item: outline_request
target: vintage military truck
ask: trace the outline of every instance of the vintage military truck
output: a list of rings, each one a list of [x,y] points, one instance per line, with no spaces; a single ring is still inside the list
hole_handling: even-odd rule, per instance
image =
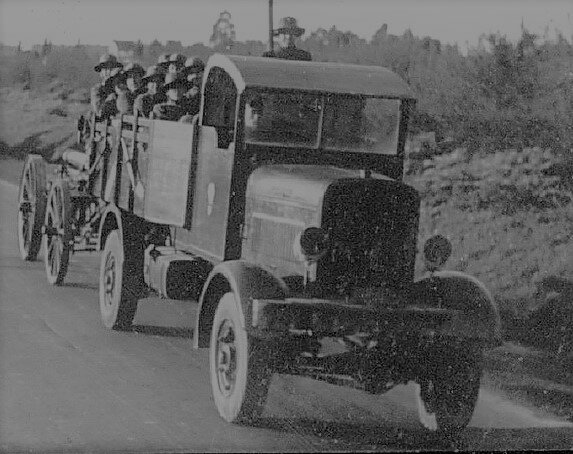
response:
[[[287,61],[267,58],[215,55],[209,59],[204,75],[200,113],[191,124],[125,117],[94,126],[103,149],[95,191],[106,204],[99,223],[100,274],[99,295],[102,320],[107,328],[128,329],[134,317],[138,302],[150,289],[169,298],[186,298],[198,305],[193,346],[210,348],[210,376],[215,404],[222,418],[231,422],[252,420],[262,412],[272,373],[303,375],[341,385],[357,387],[376,395],[402,384],[415,381],[421,419],[427,428],[452,435],[468,425],[477,401],[484,349],[500,343],[499,313],[491,296],[479,280],[461,273],[442,270],[452,246],[442,237],[430,238],[424,247],[428,276],[414,280],[420,198],[415,190],[402,182],[405,143],[409,116],[416,103],[408,86],[397,75],[384,68],[328,63]]]

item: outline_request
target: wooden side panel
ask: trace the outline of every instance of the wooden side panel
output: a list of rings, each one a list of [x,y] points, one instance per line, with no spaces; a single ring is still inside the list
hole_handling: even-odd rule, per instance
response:
[[[148,158],[146,172],[147,176],[144,182],[145,191],[144,204],[144,217],[149,221],[177,226],[184,226],[187,216],[187,211],[191,206],[191,194],[188,190],[190,184],[194,184],[193,167],[193,136],[194,128],[192,124],[155,120],[153,128],[153,134],[151,138],[151,147],[147,149]]]
[[[193,211],[190,229],[177,229],[176,236],[176,247],[196,253],[212,260],[219,261],[225,259],[226,234],[229,216],[230,193],[232,170],[234,159],[234,142],[226,149],[217,148],[217,134],[214,127],[200,126],[198,147],[197,168],[194,194]]]

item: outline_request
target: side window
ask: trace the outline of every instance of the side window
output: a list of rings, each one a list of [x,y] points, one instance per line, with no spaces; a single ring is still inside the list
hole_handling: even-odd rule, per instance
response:
[[[237,95],[237,91],[233,81],[229,75],[220,68],[214,67],[209,74],[205,85],[204,106],[203,125],[208,126],[212,126],[216,128],[218,140],[218,148],[228,148],[230,143],[234,140],[235,128],[235,115]]]

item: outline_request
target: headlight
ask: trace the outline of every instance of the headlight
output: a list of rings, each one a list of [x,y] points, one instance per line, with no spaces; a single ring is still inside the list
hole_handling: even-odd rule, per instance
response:
[[[426,268],[431,272],[436,271],[443,267],[450,256],[452,251],[451,242],[441,235],[435,235],[427,240],[424,246],[424,255]]]
[[[328,251],[329,243],[328,234],[320,228],[316,227],[308,227],[296,237],[293,247],[295,255],[299,258],[306,261],[315,261],[319,259]]]

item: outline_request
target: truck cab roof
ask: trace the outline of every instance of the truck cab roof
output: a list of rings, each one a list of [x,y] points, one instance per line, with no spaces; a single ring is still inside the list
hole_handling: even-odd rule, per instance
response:
[[[206,71],[207,75],[213,67],[219,67],[232,77],[239,93],[249,87],[258,88],[320,92],[393,98],[398,99],[414,99],[414,95],[406,82],[389,69],[377,66],[365,66],[339,63],[306,61],[293,61],[260,57],[215,54],[208,59]]]

